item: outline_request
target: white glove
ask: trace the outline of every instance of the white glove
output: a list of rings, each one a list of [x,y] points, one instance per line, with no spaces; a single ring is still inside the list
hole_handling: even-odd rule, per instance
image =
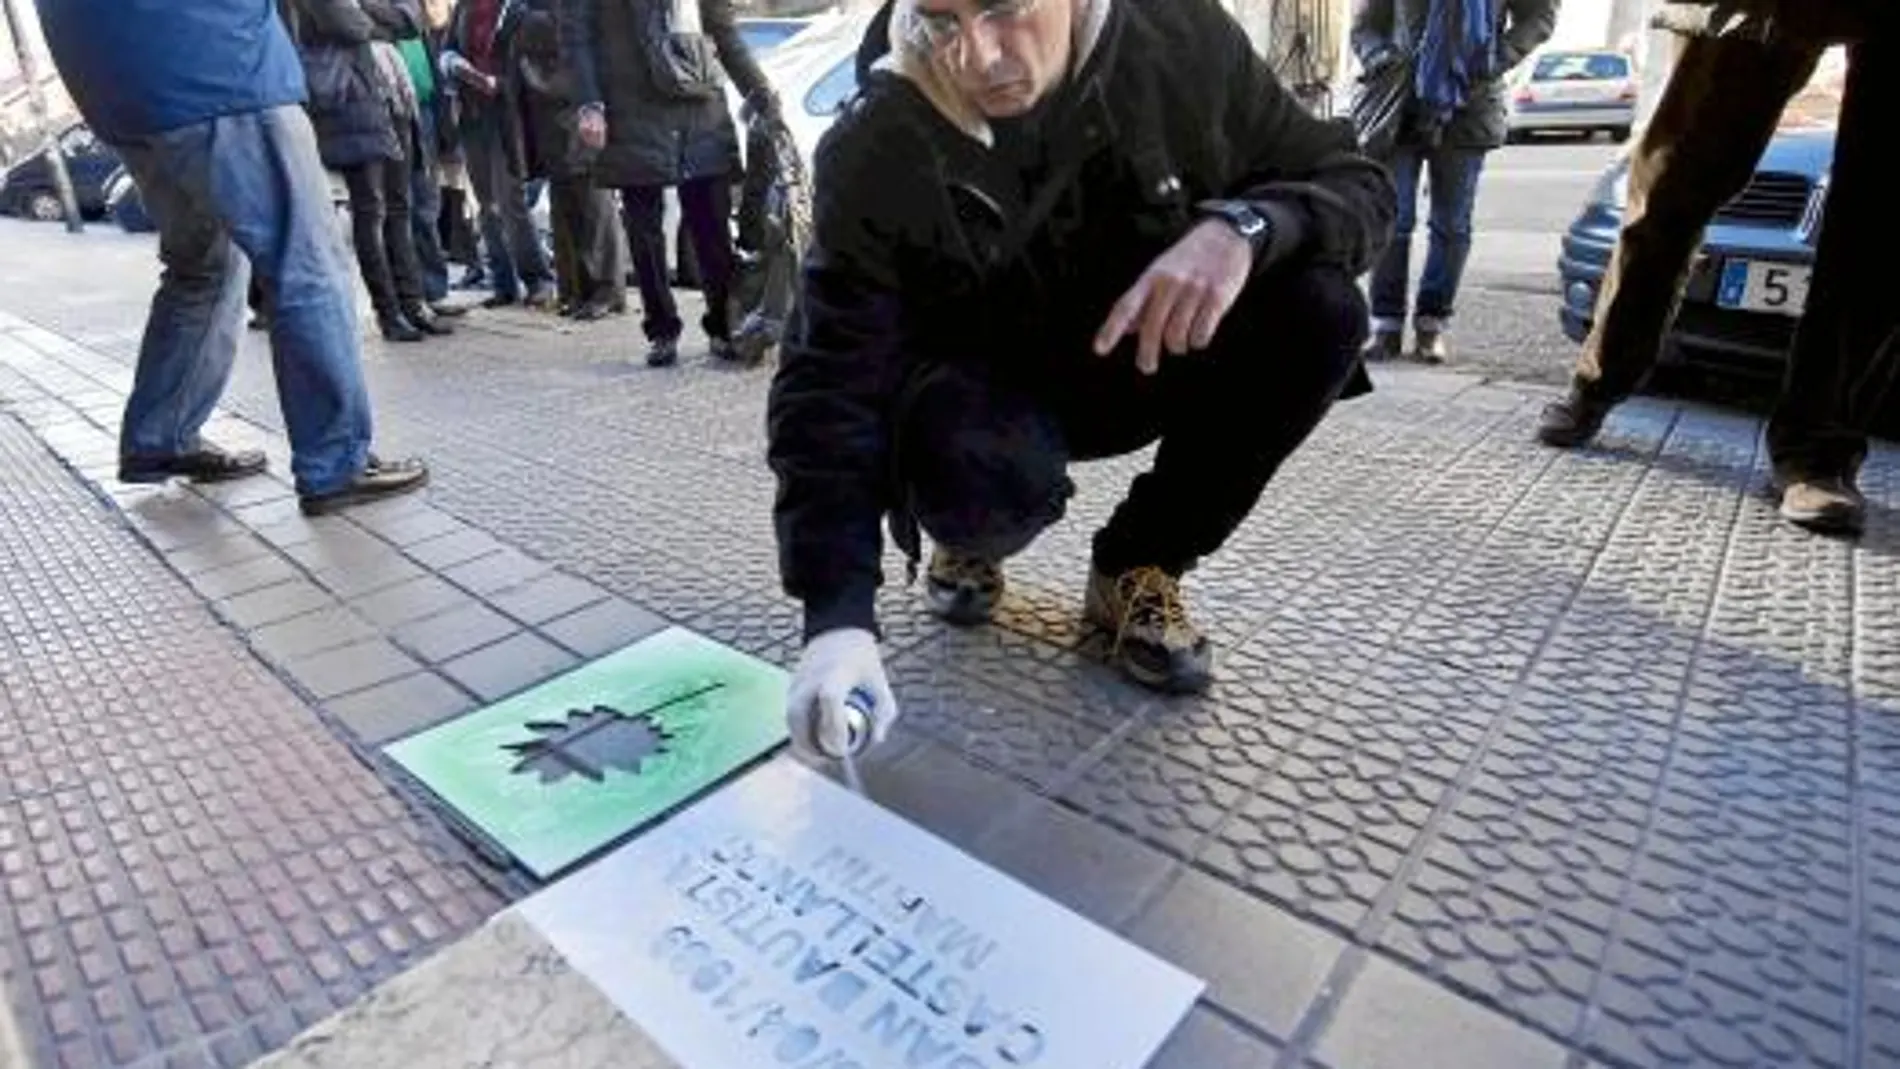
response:
[[[789,686],[787,712],[788,730],[795,749],[814,756],[835,759],[847,751],[851,715],[846,702],[853,689],[862,689],[875,700],[868,716],[871,738],[862,748],[869,749],[885,741],[900,712],[883,667],[875,636],[863,629],[841,628],[817,635],[805,647]]]

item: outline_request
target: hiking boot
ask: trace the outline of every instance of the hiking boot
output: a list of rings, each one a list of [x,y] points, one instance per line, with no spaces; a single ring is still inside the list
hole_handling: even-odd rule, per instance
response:
[[[1564,398],[1551,404],[1544,410],[1537,434],[1538,440],[1548,446],[1564,449],[1579,447],[1588,444],[1599,432],[1614,404],[1589,399],[1573,388]]]
[[[1202,693],[1211,685],[1212,653],[1209,641],[1188,619],[1177,578],[1156,567],[1140,567],[1114,577],[1093,569],[1086,592],[1084,614],[1088,622],[1113,636],[1112,658],[1123,673],[1140,684],[1168,694]]]
[[[1817,533],[1831,535],[1857,536],[1863,531],[1865,520],[1865,499],[1851,480],[1839,476],[1796,481],[1788,484],[1782,491],[1779,514],[1791,523]]]
[[[926,584],[929,612],[954,626],[972,626],[989,622],[1004,592],[1005,578],[1000,563],[938,547],[933,550],[928,570]]]
[[[119,482],[131,484],[161,483],[174,476],[181,476],[199,483],[223,482],[246,477],[264,472],[268,466],[265,454],[258,450],[230,452],[211,445],[204,445],[190,453],[173,456],[160,456],[128,454],[120,457],[118,476]]]
[[[1402,334],[1397,331],[1374,331],[1362,354],[1362,359],[1367,362],[1385,362],[1395,360],[1401,357],[1403,348]]]
[[[1415,346],[1410,355],[1415,362],[1430,365],[1443,365],[1449,358],[1449,350],[1441,331],[1417,330],[1415,337]]]
[[[378,316],[379,331],[385,340],[398,343],[414,343],[424,341],[425,334],[400,314]]]
[[[326,493],[300,495],[300,512],[306,516],[324,515],[348,507],[409,493],[422,488],[429,482],[429,470],[419,458],[391,462],[383,461],[371,454],[363,471],[342,487]]]
[[[647,366],[654,368],[672,367],[678,363],[678,339],[658,339],[650,342],[645,359]]]

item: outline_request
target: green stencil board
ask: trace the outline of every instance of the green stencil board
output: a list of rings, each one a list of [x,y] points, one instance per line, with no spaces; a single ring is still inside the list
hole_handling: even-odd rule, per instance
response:
[[[543,880],[679,806],[770,751],[786,739],[783,714],[786,674],[777,667],[675,626],[515,696],[384,747],[385,753]]]

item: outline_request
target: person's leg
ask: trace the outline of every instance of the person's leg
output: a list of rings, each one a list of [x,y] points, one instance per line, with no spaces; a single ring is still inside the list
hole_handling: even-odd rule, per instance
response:
[[[212,463],[221,453],[201,442],[200,431],[226,386],[237,349],[243,304],[252,288],[248,266],[208,201],[205,176],[209,161],[199,161],[193,172],[178,174],[169,155],[145,143],[117,146],[159,231],[162,276],[145,328],[133,384],[124,413],[120,435],[121,479],[139,483],[184,473],[200,478],[233,477],[263,469],[261,454],[226,458],[240,463]]]
[[[1415,302],[1413,322],[1417,337],[1416,357],[1430,363],[1442,363],[1446,357],[1442,336],[1450,324],[1462,278],[1472,245],[1473,217],[1486,153],[1477,150],[1437,149],[1428,155],[1430,202],[1428,253]]]
[[[433,146],[437,143],[433,110],[424,106],[418,124],[418,149],[411,161],[409,170],[412,240],[421,274],[425,300],[432,305],[442,304],[449,294],[448,262],[442,237],[443,191],[439,181]]]
[[[707,307],[702,326],[715,348],[715,355],[723,355],[731,335],[730,314],[730,295],[733,267],[731,176],[721,175],[693,180],[680,185],[678,192],[683,223],[688,229],[696,257],[701,291]]]
[[[1397,191],[1397,210],[1393,236],[1376,263],[1369,286],[1372,309],[1373,344],[1368,354],[1380,358],[1396,357],[1400,352],[1409,309],[1408,293],[1412,238],[1416,227],[1419,177],[1423,164],[1423,156],[1416,150],[1401,147],[1387,163]]]
[[[382,331],[387,338],[402,333],[400,300],[384,239],[387,210],[385,198],[385,166],[383,161],[374,161],[344,169],[342,173],[348,191],[353,243],[357,264]]]
[[[1889,259],[1900,236],[1900,206],[1884,182],[1884,139],[1900,100],[1900,42],[1874,39],[1852,47],[1827,200],[1808,303],[1791,354],[1784,389],[1766,433],[1777,484],[1784,487],[1783,512],[1791,521],[1825,532],[1858,533],[1864,521],[1864,505],[1854,484],[1868,450],[1867,428],[1884,407],[1900,369],[1900,314],[1891,291]]]
[[[611,313],[625,312],[627,293],[626,276],[627,272],[626,239],[618,216],[615,198],[611,191],[590,187],[587,198],[587,249],[595,284],[591,299],[604,304]]]
[[[663,222],[663,186],[628,187],[621,191],[624,220],[633,265],[643,305],[643,332],[652,345],[649,362],[657,355],[663,364],[673,355],[682,327],[676,303],[668,282],[666,239]]]
[[[414,238],[414,224],[410,197],[412,189],[411,166],[407,160],[383,162],[382,170],[385,213],[382,237],[401,311],[404,317],[426,333],[449,333],[448,328],[434,324],[429,312],[423,272]]]
[[[1738,37],[1695,38],[1688,42],[1631,156],[1622,229],[1598,295],[1594,323],[1575,367],[1570,396],[1549,409],[1538,435],[1547,445],[1576,446],[1592,438],[1610,408],[1634,392],[1656,363],[1703,231],[1718,209],[1745,186],[1772,136],[1787,101],[1812,74],[1820,57],[1819,47],[1797,44],[1768,44]]]
[[[504,164],[499,175],[498,205],[514,265],[530,301],[543,301],[552,299],[553,274],[547,250],[534,223],[530,208],[530,186],[539,191],[539,184],[526,182]]]
[[[521,282],[510,250],[502,200],[508,189],[507,164],[493,116],[477,113],[465,125],[464,141],[468,173],[476,200],[480,234],[485,249],[489,279],[495,303],[517,303],[521,298]]]
[[[548,190],[549,212],[554,250],[554,268],[559,306],[564,315],[570,315],[579,309],[586,297],[577,256],[576,228],[581,222],[578,183],[585,180],[557,178],[550,181]]]

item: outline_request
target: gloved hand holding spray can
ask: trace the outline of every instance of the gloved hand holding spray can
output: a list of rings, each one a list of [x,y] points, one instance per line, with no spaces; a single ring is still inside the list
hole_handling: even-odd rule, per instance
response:
[[[886,738],[899,713],[879,656],[875,636],[860,629],[839,629],[818,635],[808,643],[790,684],[787,710],[788,730],[796,749],[840,763],[849,786],[862,795],[857,759]]]

